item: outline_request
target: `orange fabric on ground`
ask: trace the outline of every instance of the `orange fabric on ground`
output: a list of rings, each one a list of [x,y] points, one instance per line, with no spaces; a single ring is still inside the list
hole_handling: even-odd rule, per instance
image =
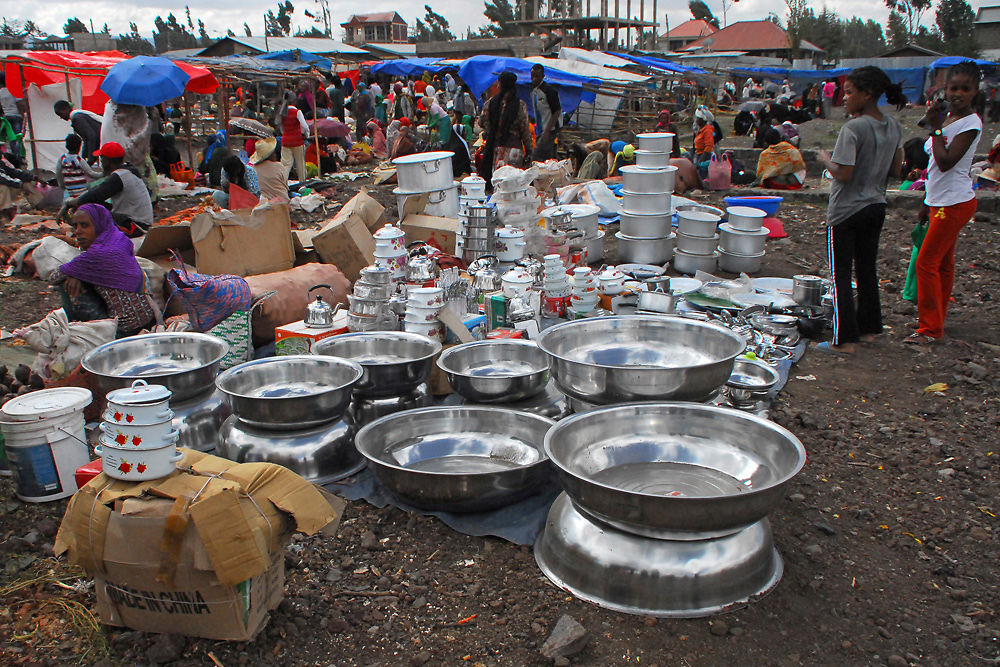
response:
[[[930,207],[929,226],[918,256],[916,267],[918,299],[918,332],[936,339],[944,336],[944,324],[953,287],[955,247],[959,233],[976,212],[978,203],[974,196],[970,201],[946,207]]]
[[[696,135],[694,142],[695,154],[700,155],[714,151],[714,129],[712,125],[706,124]]]

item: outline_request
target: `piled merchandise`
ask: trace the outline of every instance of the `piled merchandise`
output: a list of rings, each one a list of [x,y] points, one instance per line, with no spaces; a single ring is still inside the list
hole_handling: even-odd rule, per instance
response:
[[[488,200],[488,196],[486,192],[486,181],[482,178],[478,176],[468,176],[459,183],[459,196],[460,214],[462,208],[471,205],[479,205],[486,204]]]
[[[396,289],[391,270],[387,267],[375,265],[362,269],[359,279],[354,284],[353,294],[348,295],[350,310],[348,318],[348,328],[352,331],[369,331],[395,328],[393,318],[389,317],[389,302]]]
[[[571,293],[569,281],[565,267],[559,254],[549,254],[544,257],[543,274],[543,316],[551,318],[561,318],[566,316],[567,303]]]
[[[599,300],[599,296],[597,288],[599,283],[597,276],[589,267],[576,267],[573,271],[572,279],[571,304],[567,311],[567,316],[573,319],[581,318],[593,312],[597,306]]]
[[[525,255],[526,242],[524,241],[525,234],[524,230],[511,226],[503,226],[496,230],[495,237],[495,254],[498,260],[503,264],[513,264],[523,259]]]
[[[102,417],[100,443],[95,449],[95,453],[102,458],[102,470],[108,477],[131,482],[159,479],[172,473],[183,456],[176,447],[179,433],[172,425],[174,414],[170,408],[169,402],[172,392],[162,385],[148,385],[144,380],[136,380],[129,388],[115,390],[107,394],[107,409]]]
[[[389,270],[393,280],[399,280],[405,277],[408,255],[405,245],[405,234],[401,228],[388,223],[373,234],[375,241],[375,265]]]
[[[539,226],[540,218],[539,210],[540,199],[539,192],[530,184],[537,171],[530,169],[526,171],[507,166],[499,169],[494,173],[492,180],[494,192],[489,201],[495,206],[497,222],[501,225],[514,227],[525,232],[526,253],[536,256],[542,254],[542,230]]]
[[[622,168],[623,184],[623,198],[621,214],[621,229],[616,235],[619,245],[619,255],[623,261],[661,265],[671,260],[673,253],[672,212],[672,197],[676,168],[669,164],[670,149],[673,145],[674,135],[667,133],[647,133],[637,135],[640,147],[636,152],[636,165]]]
[[[719,254],[716,250],[719,238],[717,230],[721,217],[703,210],[687,209],[678,211],[677,250],[674,257],[674,266],[677,271],[688,274],[694,274],[699,271],[711,273],[717,269]]]
[[[467,265],[482,257],[494,254],[495,232],[496,222],[493,209],[489,206],[484,204],[471,204],[462,208],[459,220],[458,232],[456,236],[456,255],[461,257]]]
[[[763,221],[767,214],[757,208],[742,206],[734,206],[726,209],[728,222],[720,226],[719,259],[719,267],[728,272],[753,274],[759,272],[765,252],[764,248],[769,234],[768,230],[763,228]]]
[[[392,161],[397,171],[398,186],[392,192],[396,195],[399,214],[401,219],[405,216],[406,203],[409,199],[426,197],[426,203],[422,211],[427,214],[442,217],[457,218],[459,211],[459,185],[454,182],[452,159],[455,154],[447,150],[434,152],[418,153],[398,158]]]
[[[444,332],[444,326],[438,318],[438,314],[445,305],[444,289],[440,287],[408,287],[406,294],[407,299],[404,320],[404,330],[408,332],[419,333],[434,339],[443,340]]]

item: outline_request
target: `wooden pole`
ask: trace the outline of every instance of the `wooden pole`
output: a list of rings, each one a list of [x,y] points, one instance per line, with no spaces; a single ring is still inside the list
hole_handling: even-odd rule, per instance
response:
[[[626,28],[625,32],[626,36],[626,51],[631,51],[631,43],[632,45],[631,37],[632,37],[630,28]],[[626,0],[626,18],[630,20],[632,15],[631,8],[631,0]],[[641,44],[637,45],[641,48]]]
[[[192,142],[192,128],[191,117],[192,111],[189,96],[189,94],[186,90],[183,95],[183,100],[185,108],[185,127],[188,158],[188,165],[192,170],[197,169],[197,165],[193,164],[194,160]]]
[[[640,24],[638,27],[637,40],[637,45],[640,50],[647,50],[648,48],[645,37],[645,28],[642,24],[644,20],[644,0],[640,0],[639,20]]]
[[[652,26],[653,40],[653,50],[659,50],[658,43],[658,32],[657,9],[657,0],[653,0],[652,11],[653,17],[652,15],[653,28]]]
[[[619,27],[620,9],[619,0],[615,0],[614,7],[615,24],[614,28],[614,32],[615,48],[620,50],[619,33]]]
[[[35,169],[39,168],[38,164],[35,131],[34,133],[30,104],[25,104],[25,112],[26,122],[31,136],[30,141],[33,165]],[[29,100],[28,89],[25,80],[23,69],[23,65],[18,66],[22,91],[25,100]]]

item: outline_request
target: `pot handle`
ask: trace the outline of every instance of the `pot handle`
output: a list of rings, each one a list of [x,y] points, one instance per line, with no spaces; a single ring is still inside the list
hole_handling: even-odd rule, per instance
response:
[[[428,204],[436,204],[444,201],[447,197],[446,192],[442,190],[437,193],[437,198],[432,200],[432,195],[436,193],[429,193],[428,200]]]
[[[425,173],[430,174],[438,172],[440,169],[442,160],[434,160],[430,161],[424,162],[422,164]]]
[[[178,450],[169,458],[172,463],[176,463],[184,458],[184,453]]]
[[[145,380],[141,379],[136,379],[131,385],[131,387],[134,388],[140,386],[148,386],[148,384]]]
[[[96,445],[94,448],[95,455],[96,455],[103,458],[102,447],[101,445]]]
[[[157,418],[164,420],[168,418],[173,418],[173,411],[168,408],[162,412],[157,414]]]

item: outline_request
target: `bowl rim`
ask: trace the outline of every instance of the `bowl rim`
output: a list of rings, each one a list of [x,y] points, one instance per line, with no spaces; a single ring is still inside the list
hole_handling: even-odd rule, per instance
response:
[[[494,406],[462,405],[464,406],[432,406],[397,412],[380,418],[362,427],[355,435],[355,448],[366,459],[378,465],[398,471],[413,474],[452,477],[486,474],[492,475],[497,473],[475,473],[456,471],[418,471],[376,456],[356,444],[376,427],[394,420],[415,417],[425,414],[441,413],[450,411],[473,412],[503,412],[517,419],[526,419],[547,423],[548,427],[542,442],[535,447],[541,456],[539,460],[528,465],[522,465],[510,470],[522,470],[547,463],[550,459],[544,446],[544,439],[555,423],[552,419],[529,412]]]
[[[598,364],[579,360],[571,359],[547,350],[543,345],[544,340],[554,331],[564,327],[579,326],[589,320],[573,320],[557,324],[542,330],[535,340],[538,347],[546,354],[561,361],[594,368],[629,369],[647,371],[667,371],[676,369],[654,366],[613,366],[605,364]],[[681,320],[701,328],[712,327],[712,330],[726,331],[734,336],[739,337],[735,332],[719,327],[708,322],[702,322],[674,315],[659,315],[655,316],[637,315],[618,315],[614,316],[588,319],[599,319],[605,321],[631,321],[640,320],[655,323],[661,323],[665,320]],[[716,360],[702,364],[688,366],[685,368],[704,368],[720,362]],[[733,355],[734,360],[743,350],[742,349]]]
[[[433,351],[420,357],[416,357],[402,361],[390,361],[382,362],[372,361],[360,362],[348,357],[340,357],[335,355],[318,352],[313,352],[310,356],[332,357],[353,362],[364,368],[368,366],[380,367],[398,364],[407,364],[429,360],[440,353],[443,347],[440,341],[415,332],[395,331],[370,331],[366,332],[355,332],[342,334],[317,341],[314,346],[322,347],[327,340],[331,345],[339,341],[360,338],[380,337],[411,341],[423,344],[429,344]]]
[[[220,362],[230,351],[230,344],[222,338],[209,333],[193,331],[189,332],[159,332],[135,335],[110,341],[101,345],[85,354],[81,359],[81,364],[86,372],[103,377],[110,377],[124,379],[143,379],[153,377],[165,377],[179,375],[197,370]],[[127,375],[123,374],[112,375],[108,373],[94,369],[91,364],[93,358],[99,353],[125,341],[141,341],[153,338],[160,339],[176,339],[185,337],[193,337],[208,343],[219,345],[221,350],[217,355],[197,368],[168,372]]]
[[[757,359],[751,359],[738,356],[734,362],[734,373],[738,364],[755,366],[763,369],[769,378],[773,378],[773,381],[766,385],[760,386],[748,386],[743,384],[733,383],[728,379],[725,385],[739,389],[747,389],[753,391],[760,391],[769,390],[780,381],[780,374],[771,365]]]
[[[767,492],[788,482],[801,472],[808,460],[808,452],[797,436],[787,429],[771,421],[750,413],[735,408],[676,401],[655,401],[653,402],[633,402],[602,407],[571,415],[559,421],[547,431],[543,440],[543,446],[546,456],[560,473],[569,475],[588,484],[617,493],[626,493],[656,500],[686,502],[698,502],[708,499],[731,498],[746,498]],[[726,494],[670,497],[659,494],[627,490],[586,477],[561,465],[558,459],[551,454],[550,442],[559,428],[602,414],[618,411],[625,411],[637,407],[679,407],[698,412],[724,413],[731,417],[751,422],[777,432],[782,435],[791,443],[797,454],[795,465],[789,472],[765,486],[752,489],[737,496]]]
[[[459,344],[444,351],[436,361],[436,365],[444,372],[459,377],[480,380],[506,380],[517,377],[526,377],[551,370],[551,365],[548,361],[548,356],[534,341],[510,339],[490,339]],[[499,345],[507,345],[533,348],[539,351],[546,363],[544,368],[517,375],[489,376],[474,375],[456,370],[446,364],[447,360],[460,352],[473,347],[485,347]]]
[[[356,362],[342,358],[308,354],[310,355],[285,355],[252,360],[238,365],[224,371],[215,378],[215,387],[225,395],[243,399],[267,401],[280,401],[292,399],[307,398],[345,389],[356,383],[364,374],[363,368]],[[355,377],[344,384],[334,387],[327,387],[322,390],[306,395],[271,397],[247,395],[230,390],[224,387],[224,382],[237,374],[239,370],[249,367],[261,366],[276,363],[281,363],[287,361],[305,361],[326,363],[333,365],[341,364],[350,367],[355,373]]]

